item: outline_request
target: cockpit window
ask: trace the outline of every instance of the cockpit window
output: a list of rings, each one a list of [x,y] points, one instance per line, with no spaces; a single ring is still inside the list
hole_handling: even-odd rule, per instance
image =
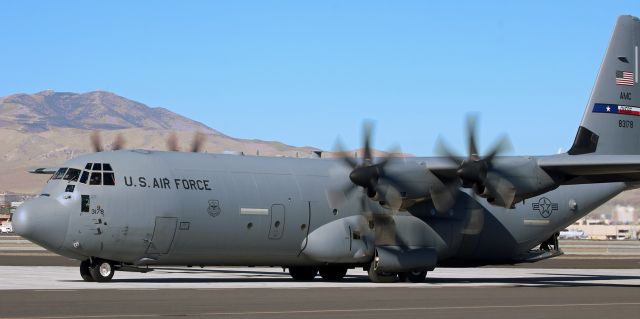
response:
[[[92,172],[90,177],[90,181],[89,184],[92,185],[101,185],[102,183],[102,173],[100,172]]]
[[[103,174],[103,185],[115,185],[115,182],[114,173],[110,172],[106,172],[104,173]]]
[[[100,185],[115,186],[115,175],[111,166],[110,163],[87,163],[85,167],[86,170],[83,172],[79,178],[79,183],[87,183],[88,180],[89,185]],[[77,173],[80,175],[80,172]]]
[[[60,179],[64,176],[67,170],[67,169],[65,166],[64,168],[60,168],[52,177],[51,179],[55,180]]]
[[[81,176],[80,179],[80,183],[86,184],[87,181],[89,176],[89,172],[87,171],[83,171]]]
[[[63,179],[66,180],[70,181],[68,182],[73,182],[77,181],[80,176],[81,171],[77,169],[73,168],[69,168],[65,175]]]

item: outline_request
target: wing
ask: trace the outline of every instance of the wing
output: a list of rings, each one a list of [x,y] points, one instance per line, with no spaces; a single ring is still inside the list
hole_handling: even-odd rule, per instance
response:
[[[29,173],[36,174],[47,174],[51,175],[57,172],[59,168],[60,167],[43,167],[39,168],[34,168],[28,171]]]
[[[559,184],[563,185],[596,183],[619,182],[636,182],[640,181],[640,155],[568,155],[566,156],[554,156],[538,158],[538,165],[550,175],[560,179]]]

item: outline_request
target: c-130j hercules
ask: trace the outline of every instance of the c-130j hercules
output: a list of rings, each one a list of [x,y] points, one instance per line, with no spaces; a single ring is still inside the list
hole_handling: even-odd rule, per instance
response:
[[[488,264],[530,262],[559,255],[555,234],[622,191],[638,187],[640,180],[640,106],[634,101],[640,97],[638,86],[638,45],[640,41],[640,20],[631,16],[621,16],[618,20],[573,145],[567,153],[548,156],[498,156],[506,143],[498,143],[485,157],[479,154],[476,146],[474,121],[469,122],[468,157],[457,157],[442,146],[445,156],[432,158],[373,158],[370,143],[370,128],[365,126],[363,158],[353,158],[343,153],[342,158],[320,159],[261,157],[137,150],[116,150],[80,156],[55,169],[37,169],[32,172],[53,174],[39,196],[23,204],[13,216],[13,225],[18,234],[58,254],[81,261],[80,274],[85,281],[110,281],[116,271],[149,271],[159,265],[283,266],[295,280],[311,280],[319,274],[324,280],[341,280],[349,268],[363,267],[373,282],[424,281],[427,272],[441,265],[475,266]]]

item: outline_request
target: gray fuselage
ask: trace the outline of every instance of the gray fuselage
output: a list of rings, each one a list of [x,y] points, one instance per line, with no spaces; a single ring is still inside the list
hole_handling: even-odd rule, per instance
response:
[[[284,266],[338,263],[360,265],[371,261],[373,245],[392,245],[435,248],[439,264],[449,261],[472,265],[501,262],[517,262],[517,258],[625,189],[626,183],[615,183],[562,186],[545,194],[517,203],[514,210],[496,207],[462,192],[453,208],[447,213],[437,213],[429,200],[419,202],[405,210],[394,213],[359,193],[351,196],[339,207],[332,207],[326,193],[341,179],[342,162],[331,159],[310,159],[263,157],[129,150],[97,153],[70,160],[63,166],[85,171],[88,163],[108,163],[114,169],[115,185],[95,185],[58,179],[50,179],[39,197],[25,204],[16,216],[24,231],[31,240],[59,254],[80,260],[92,257],[138,265],[263,265]],[[392,216],[394,234],[385,234],[376,230],[376,216]],[[402,160],[428,166],[432,158],[408,158]],[[478,202],[481,206],[480,213],[470,214]],[[362,212],[362,198],[367,202],[368,212]],[[68,185],[76,185],[70,193]],[[324,232],[323,227],[335,227]],[[360,246],[361,253],[354,252]]]

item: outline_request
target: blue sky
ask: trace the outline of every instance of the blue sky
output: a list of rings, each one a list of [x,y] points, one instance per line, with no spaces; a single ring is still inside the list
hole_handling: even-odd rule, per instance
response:
[[[0,38],[3,44],[0,59],[0,95],[47,90],[82,92],[108,90],[151,106],[162,106],[236,137],[275,140],[298,146],[309,145],[331,150],[338,135],[350,148],[359,146],[362,121],[368,118],[376,123],[375,147],[384,149],[399,143],[403,151],[419,155],[432,155],[437,138],[441,136],[462,152],[464,143],[464,116],[470,112],[480,113],[480,148],[485,149],[502,133],[509,134],[516,154],[548,154],[570,147],[618,14],[640,15],[639,1],[326,1],[105,1],[101,2],[75,1],[7,1],[0,3]]]

